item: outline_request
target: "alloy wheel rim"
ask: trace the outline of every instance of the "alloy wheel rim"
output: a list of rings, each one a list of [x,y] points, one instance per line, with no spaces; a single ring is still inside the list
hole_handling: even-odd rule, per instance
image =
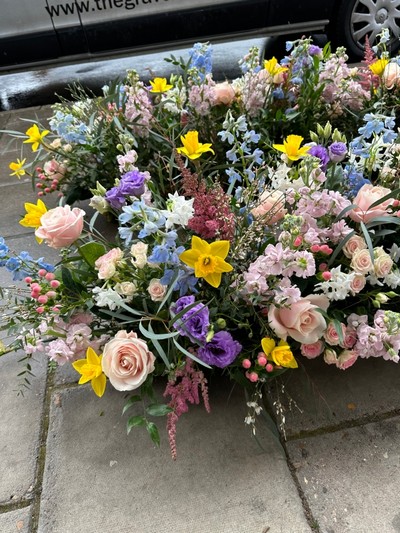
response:
[[[352,11],[350,19],[350,26],[352,37],[356,45],[361,49],[364,47],[366,36],[368,35],[371,46],[376,39],[377,35],[385,28],[389,29],[391,38],[388,44],[392,44],[400,38],[400,0],[357,0]]]

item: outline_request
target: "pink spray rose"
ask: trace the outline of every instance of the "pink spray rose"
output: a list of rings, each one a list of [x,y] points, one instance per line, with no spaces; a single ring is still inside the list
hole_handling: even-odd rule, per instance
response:
[[[371,208],[371,205],[391,192],[390,189],[379,186],[374,186],[370,184],[366,184],[361,187],[353,201],[353,204],[359,206],[348,212],[351,219],[357,222],[362,222],[366,223],[375,218],[389,215],[388,210],[395,200],[390,198]]]
[[[155,356],[149,350],[147,344],[144,340],[138,338],[136,333],[122,330],[105,345],[103,350],[102,367],[103,371],[109,379],[114,388],[121,391],[133,390],[139,387],[146,379],[149,373],[154,371]]]
[[[83,228],[83,218],[85,213],[82,209],[76,208],[71,209],[69,205],[57,207],[46,212],[40,219],[41,226],[35,231],[35,235],[41,239],[44,239],[49,246],[55,248],[60,248],[67,247],[77,240],[81,235]]]
[[[356,361],[358,357],[358,354],[353,350],[344,350],[338,356],[336,364],[337,368],[344,370],[348,368],[353,365]]]
[[[340,323],[340,327],[342,336],[342,342],[341,340],[338,332],[333,322],[330,322],[324,334],[324,337],[327,343],[332,346],[341,345],[343,342],[345,337],[346,331],[346,325],[342,323]]]
[[[300,348],[302,355],[309,359],[313,359],[319,356],[322,352],[324,348],[324,343],[320,340],[317,341],[311,344],[302,344]]]
[[[329,299],[322,295],[310,295],[293,303],[287,308],[278,308],[271,304],[268,314],[268,318],[269,324],[279,338],[285,340],[288,336],[303,344],[312,344],[318,341],[322,336],[326,328],[326,323],[324,317],[318,310],[318,308],[325,310],[329,307]]]
[[[98,275],[99,279],[109,279],[115,275],[118,264],[123,258],[123,251],[119,248],[113,248],[108,252],[98,258],[95,262],[95,266],[98,271]]]
[[[355,252],[361,249],[366,249],[367,245],[364,238],[360,236],[356,235],[354,235],[344,244],[343,248],[343,252],[346,257],[351,259]]]

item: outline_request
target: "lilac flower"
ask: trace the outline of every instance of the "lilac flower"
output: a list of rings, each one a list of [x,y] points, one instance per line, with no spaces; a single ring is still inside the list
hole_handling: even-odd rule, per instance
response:
[[[317,146],[313,146],[309,149],[308,154],[320,159],[322,168],[323,168],[324,170],[329,162],[329,158],[327,149],[321,145],[315,145]]]
[[[347,148],[345,143],[341,142],[335,142],[328,146],[328,152],[330,159],[332,162],[337,163],[342,162],[345,157],[347,153]]]
[[[220,368],[225,368],[233,362],[242,349],[242,345],[237,341],[234,340],[229,332],[225,331],[219,331],[213,336],[212,340],[203,347],[199,348],[197,355],[204,362],[212,366],[216,366]]]
[[[182,336],[186,336],[195,341],[205,342],[209,326],[209,310],[204,304],[200,303],[193,306],[176,321],[173,326]],[[170,309],[174,316],[186,308],[195,303],[195,297],[193,295],[180,297]]]

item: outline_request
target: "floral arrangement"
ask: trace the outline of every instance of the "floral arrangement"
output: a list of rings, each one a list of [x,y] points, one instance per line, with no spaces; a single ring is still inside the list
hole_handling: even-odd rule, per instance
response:
[[[157,444],[160,438],[153,417],[165,415],[172,456],[176,458],[176,427],[179,417],[200,400],[210,409],[207,387],[208,373],[220,368],[249,392],[247,422],[255,432],[255,418],[262,408],[262,395],[267,383],[285,371],[294,372],[304,360],[318,357],[344,371],[363,358],[378,357],[398,363],[400,346],[400,314],[394,311],[399,301],[399,148],[396,121],[400,82],[399,58],[390,59],[384,47],[388,37],[384,32],[376,49],[367,48],[364,66],[350,68],[344,50],[319,49],[308,38],[288,44],[289,55],[279,62],[274,58],[262,62],[256,49],[242,61],[243,76],[231,82],[215,83],[211,73],[211,46],[194,45],[187,65],[173,57],[171,61],[183,71],[169,79],[155,78],[147,86],[131,71],[124,82],[104,88],[104,97],[91,99],[79,92],[77,101],[55,104],[49,131],[35,122],[24,134],[12,133],[30,146],[37,159],[28,165],[25,158],[9,164],[15,176],[31,175],[39,196],[37,203],[27,203],[22,225],[34,229],[37,241],[60,251],[60,260],[54,266],[25,252],[12,252],[3,238],[0,242],[0,262],[20,285],[1,289],[6,308],[4,329],[17,336],[2,352],[23,348],[28,359],[44,352],[52,365],[72,364],[81,384],[90,382],[95,394],[101,398],[109,385],[120,391],[135,391],[126,402],[123,412],[142,402],[144,412],[128,417],[127,429],[143,425]],[[95,215],[89,218],[84,208],[69,205],[89,192]],[[158,375],[166,379],[164,400],[155,399],[152,380]],[[61,194],[60,206],[48,210],[42,198],[54,190]],[[111,239],[98,230],[98,216],[108,218]]]

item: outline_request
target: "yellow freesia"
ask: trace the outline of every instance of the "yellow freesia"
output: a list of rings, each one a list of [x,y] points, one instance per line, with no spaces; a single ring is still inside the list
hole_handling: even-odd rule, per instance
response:
[[[29,128],[26,132],[26,136],[27,134],[29,138],[22,142],[25,143],[31,143],[32,145],[32,151],[37,151],[39,144],[42,144],[45,136],[49,134],[49,130],[43,130],[41,133],[40,131],[37,125],[38,124],[35,124]]]
[[[9,175],[13,176],[17,176],[19,178],[24,175],[25,175],[26,171],[22,168],[26,161],[26,158],[22,159],[24,160],[17,159],[17,162],[10,162],[9,167],[13,172]]]
[[[224,260],[228,254],[230,246],[230,242],[226,240],[216,241],[210,244],[196,236],[192,236],[191,249],[183,252],[179,257],[182,262],[194,269],[196,277],[203,278],[212,286],[216,288],[220,285],[223,272],[230,272],[234,268]]]
[[[264,63],[264,67],[269,73],[273,78],[276,74],[287,71],[288,69],[287,67],[283,67],[279,65],[277,60],[274,56],[269,60],[265,60]]]
[[[208,143],[203,144],[198,141],[198,131],[190,131],[184,136],[180,137],[183,147],[177,148],[177,152],[184,155],[190,159],[195,159],[199,158],[202,154],[206,152],[210,152],[214,154],[214,152],[211,148],[212,144]]]
[[[81,375],[78,384],[84,384],[90,381],[94,392],[98,397],[102,397],[105,391],[106,385],[106,377],[102,370],[101,359],[102,361],[102,355],[97,355],[95,351],[90,347],[88,347],[86,353],[86,359],[78,360],[72,363],[73,368]]]
[[[276,346],[276,342],[272,339],[268,337],[264,337],[261,341],[262,348],[268,359],[273,361],[276,365],[287,368],[297,368],[298,366],[296,359],[295,359],[288,343],[282,340]]]
[[[385,69],[385,68],[389,62],[389,59],[383,58],[381,58],[369,65],[369,68],[372,72],[374,74],[381,77]]]
[[[157,93],[161,93],[165,92],[169,90],[174,86],[172,85],[167,83],[167,82],[166,78],[155,77],[153,81],[150,81],[151,87],[150,92]]]
[[[296,135],[290,135],[285,139],[283,144],[273,144],[273,148],[286,154],[289,160],[296,161],[305,155],[311,147],[307,146],[299,147],[304,139],[302,136]]]

